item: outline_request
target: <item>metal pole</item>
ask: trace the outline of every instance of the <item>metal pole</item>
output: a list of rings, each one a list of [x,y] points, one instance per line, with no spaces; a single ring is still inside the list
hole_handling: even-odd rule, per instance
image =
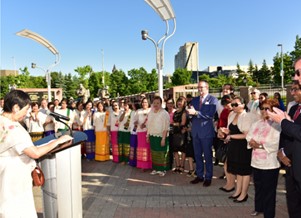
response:
[[[104,53],[103,49],[101,49],[102,53],[102,78],[103,90],[105,86],[104,83]]]
[[[47,79],[47,83],[48,97],[48,102],[51,102],[51,97],[52,99],[51,94],[51,76],[49,68],[46,72]]]
[[[162,61],[162,50],[156,45],[157,61],[158,77],[158,87],[159,95],[163,100],[163,78]]]
[[[283,90],[284,88],[284,78],[283,63],[283,46],[281,43],[281,84]]]

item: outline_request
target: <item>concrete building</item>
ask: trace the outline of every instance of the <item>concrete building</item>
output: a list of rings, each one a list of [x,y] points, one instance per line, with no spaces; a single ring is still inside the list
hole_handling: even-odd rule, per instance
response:
[[[19,74],[18,70],[1,70],[0,72],[0,76],[18,76]]]
[[[186,69],[190,71],[196,71],[198,70],[199,58],[199,49],[198,42],[188,42],[179,48],[179,52],[175,55],[175,70],[180,68],[181,69]]]

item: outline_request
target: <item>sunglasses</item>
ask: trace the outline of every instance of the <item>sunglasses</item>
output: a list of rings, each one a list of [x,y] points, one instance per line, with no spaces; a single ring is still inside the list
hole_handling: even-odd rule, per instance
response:
[[[292,75],[293,78],[296,74],[299,78],[300,76],[300,69],[299,69],[295,70],[295,71]]]
[[[300,90],[301,89],[295,88],[291,88],[290,91],[292,92],[296,92]]]
[[[272,110],[268,107],[260,107],[260,110],[266,110],[264,111],[270,110],[270,111]]]
[[[242,104],[235,103],[231,103],[231,107],[237,107]]]
[[[256,94],[256,92],[252,92],[249,94]]]

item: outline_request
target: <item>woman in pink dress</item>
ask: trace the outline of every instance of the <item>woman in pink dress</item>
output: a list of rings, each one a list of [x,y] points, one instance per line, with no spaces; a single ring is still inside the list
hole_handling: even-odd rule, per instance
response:
[[[152,167],[150,145],[146,140],[147,130],[146,125],[148,118],[148,114],[150,111],[150,105],[147,98],[145,96],[141,101],[141,108],[136,111],[136,113],[134,121],[134,125],[138,126],[137,127],[136,129],[137,135],[137,168],[141,168],[144,172],[146,169],[151,169]]]

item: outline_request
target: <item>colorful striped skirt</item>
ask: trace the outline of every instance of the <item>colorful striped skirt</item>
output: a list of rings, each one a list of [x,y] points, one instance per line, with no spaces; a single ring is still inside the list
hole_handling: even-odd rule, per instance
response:
[[[95,146],[95,160],[100,161],[105,161],[110,160],[110,151],[109,144],[108,135],[107,131],[97,131],[99,132],[95,132],[96,137]]]
[[[126,164],[129,160],[130,148],[130,132],[126,132],[120,131],[118,132],[118,136],[119,154],[119,162],[126,162]]]
[[[119,154],[118,139],[118,132],[116,131],[111,131],[111,139],[110,137],[111,141],[112,149],[113,162],[118,163],[119,163]]]
[[[137,166],[137,134],[131,134],[130,139],[130,148],[129,161],[129,165],[135,167]]]
[[[165,141],[165,146],[162,147],[161,144],[162,137],[154,136],[150,136],[151,155],[152,157],[152,169],[158,171],[165,171],[170,169],[169,159],[169,138],[167,137]]]
[[[84,142],[85,151],[86,155],[86,158],[89,160],[95,159],[95,134],[94,129],[90,129],[92,130],[84,130],[84,133],[88,136],[87,141]]]
[[[151,154],[150,144],[146,142],[146,132],[137,132],[137,168],[146,169],[152,169],[152,165]]]

